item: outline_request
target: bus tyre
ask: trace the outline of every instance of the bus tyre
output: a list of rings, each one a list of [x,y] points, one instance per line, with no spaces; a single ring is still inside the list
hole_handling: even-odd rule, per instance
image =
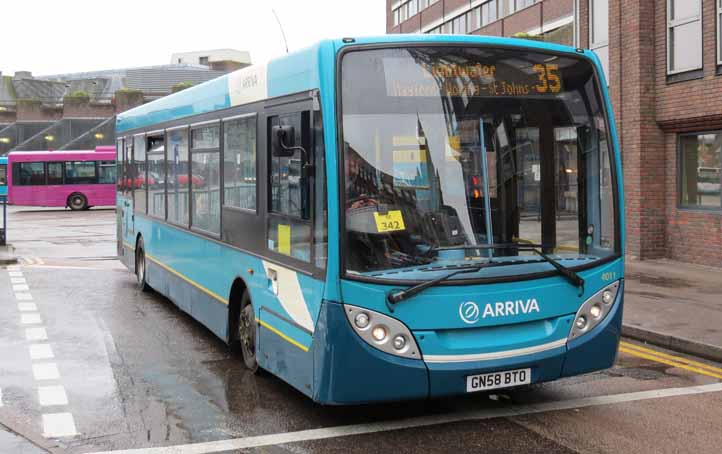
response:
[[[245,366],[254,373],[258,372],[259,368],[257,360],[256,339],[256,334],[257,325],[256,323],[254,309],[247,291],[244,291],[241,302],[241,308],[237,325],[237,338],[239,343]]]
[[[77,211],[84,210],[88,208],[88,204],[87,199],[83,194],[78,193],[74,193],[69,196],[68,201],[68,205],[73,211]]]
[[[135,268],[136,272],[137,282],[138,289],[143,292],[147,292],[151,290],[151,287],[147,284],[146,277],[146,264],[142,238],[140,239],[137,246],[136,251],[136,264]]]

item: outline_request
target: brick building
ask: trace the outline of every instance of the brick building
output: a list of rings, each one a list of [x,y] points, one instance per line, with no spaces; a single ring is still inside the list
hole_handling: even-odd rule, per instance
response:
[[[392,33],[464,33],[511,36],[521,33],[540,36],[544,40],[593,49],[600,55],[607,76],[622,148],[626,198],[627,255],[641,259],[666,258],[709,265],[722,266],[722,104],[722,0],[387,0],[387,32]]]

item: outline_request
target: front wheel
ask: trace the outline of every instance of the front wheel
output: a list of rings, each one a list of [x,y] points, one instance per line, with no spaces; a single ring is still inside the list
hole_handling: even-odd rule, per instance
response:
[[[74,211],[78,211],[85,210],[90,207],[88,205],[87,199],[84,195],[79,193],[75,193],[70,196],[68,200],[68,206]]]
[[[147,284],[146,277],[146,264],[142,238],[138,243],[136,251],[136,271],[137,283],[138,289],[144,292],[147,292],[151,290],[151,287]]]
[[[237,326],[237,338],[240,345],[241,351],[246,368],[255,373],[260,369],[257,361],[256,340],[256,335],[257,325],[256,323],[254,309],[249,297],[248,292],[244,292],[241,304],[241,309]]]

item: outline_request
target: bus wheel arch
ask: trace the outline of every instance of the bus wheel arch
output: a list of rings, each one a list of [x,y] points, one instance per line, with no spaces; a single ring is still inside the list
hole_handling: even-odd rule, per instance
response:
[[[229,301],[229,343],[233,349],[241,353],[245,366],[254,373],[258,372],[259,368],[257,360],[257,323],[255,319],[255,310],[246,283],[240,278],[236,278],[232,286]]]
[[[85,210],[89,208],[87,197],[82,193],[78,192],[74,192],[69,195],[67,199],[66,204],[70,209],[74,211],[78,211]]]
[[[147,271],[145,253],[144,245],[142,235],[139,233],[136,239],[135,258],[135,271],[138,287],[141,291],[146,292],[150,291],[151,289],[147,282]]]

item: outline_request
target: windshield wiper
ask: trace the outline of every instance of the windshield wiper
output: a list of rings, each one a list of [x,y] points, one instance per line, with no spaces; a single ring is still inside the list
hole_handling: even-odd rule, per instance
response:
[[[435,279],[428,280],[416,285],[403,290],[395,291],[388,294],[386,300],[386,304],[390,312],[394,313],[393,305],[412,297],[426,289],[432,287],[453,277],[460,274],[477,272],[488,266],[486,263],[485,265],[466,267],[451,272]]]
[[[539,245],[523,245],[526,246],[519,249],[524,250],[528,250],[532,251],[541,257],[554,267],[562,276],[578,289],[578,296],[580,297],[584,294],[585,288],[585,280],[574,271],[559,263],[558,261],[547,255],[541,250]]]
[[[564,266],[554,259],[543,252],[544,245],[529,243],[530,244],[510,243],[494,243],[492,244],[484,244],[472,246],[465,245],[442,247],[435,247],[426,252],[424,256],[430,255],[430,252],[444,250],[456,250],[460,249],[469,250],[510,249],[514,249],[534,252],[547,262],[553,266],[562,276],[579,290],[579,296],[583,296],[585,280],[574,271]]]

